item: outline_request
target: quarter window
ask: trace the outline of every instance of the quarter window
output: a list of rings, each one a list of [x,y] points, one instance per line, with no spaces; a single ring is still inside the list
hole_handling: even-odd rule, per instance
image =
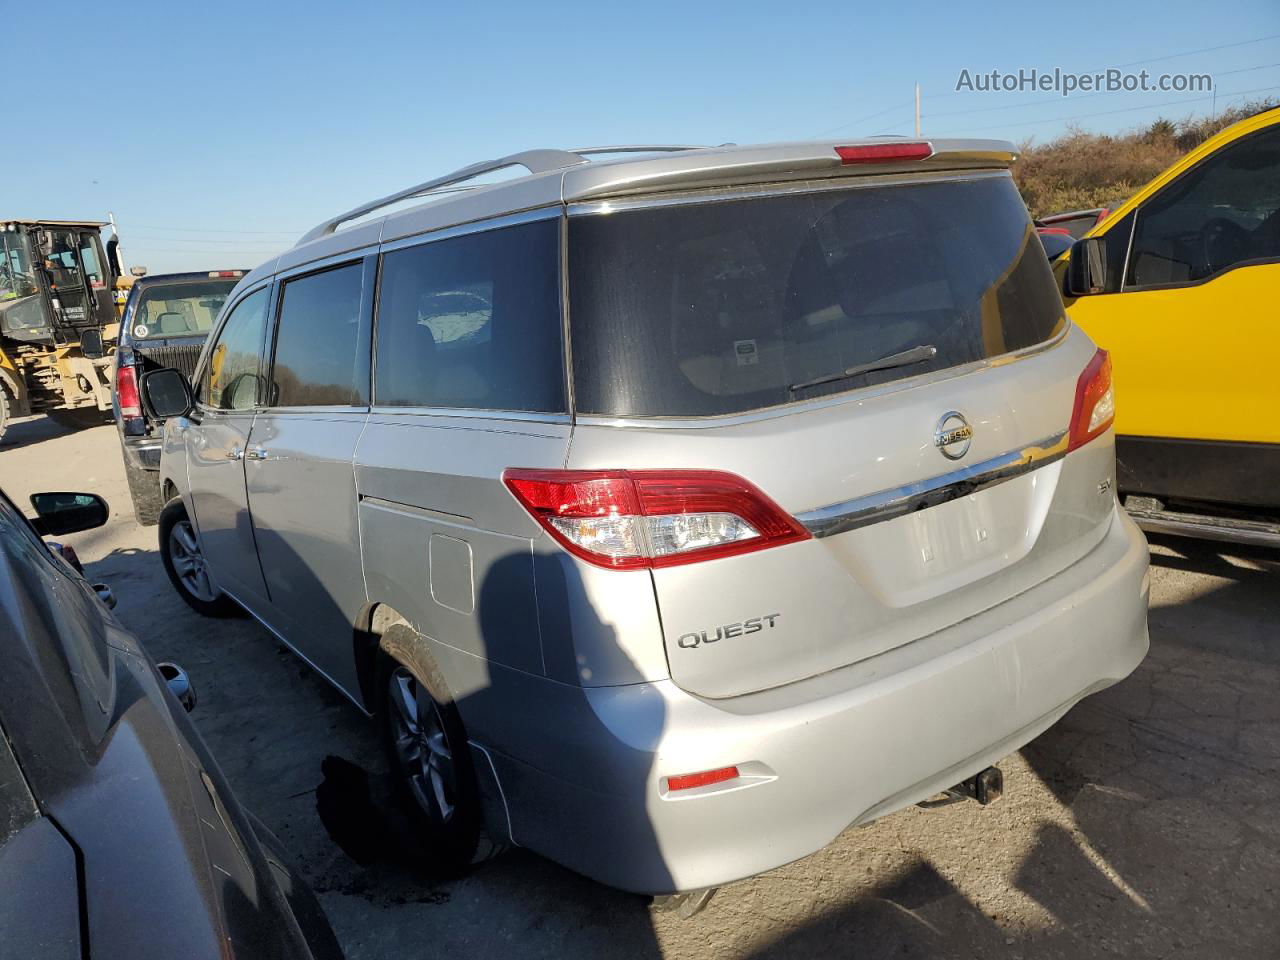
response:
[[[363,263],[356,263],[284,283],[276,340],[273,406],[307,406],[358,405],[364,403],[364,390],[358,379],[367,379],[367,369],[360,361],[359,343]]]
[[[566,409],[558,286],[559,220],[550,219],[423,244],[384,255],[380,285],[375,400],[378,405],[465,408],[560,413]]]
[[[225,410],[245,410],[256,406],[259,400],[261,383],[260,370],[260,356],[265,333],[269,287],[264,287],[240,301],[229,316],[209,354],[207,381],[207,399],[201,397],[210,407]],[[202,386],[201,393],[206,395],[206,388]]]
[[[1126,287],[1198,282],[1244,262],[1280,257],[1280,126],[1225,147],[1163,190],[1138,211]]]

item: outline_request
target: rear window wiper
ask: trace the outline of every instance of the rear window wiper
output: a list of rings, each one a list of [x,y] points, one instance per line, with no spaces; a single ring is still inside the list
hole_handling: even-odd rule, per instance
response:
[[[936,356],[938,347],[930,344],[917,346],[873,361],[849,367],[842,371],[790,385],[787,389],[792,393],[808,388],[834,382],[868,373],[896,368],[926,361]]]

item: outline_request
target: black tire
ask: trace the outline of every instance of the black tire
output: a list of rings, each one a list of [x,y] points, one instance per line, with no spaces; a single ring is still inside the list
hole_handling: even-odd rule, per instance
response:
[[[394,624],[384,635],[381,642],[379,719],[383,743],[393,777],[426,848],[429,867],[445,876],[455,876],[466,870],[475,860],[482,822],[479,795],[466,734],[456,704],[441,673],[412,627]],[[425,723],[419,714],[417,751],[424,758],[415,763],[407,757],[413,750],[405,744],[412,735],[406,727],[405,712],[392,699],[404,695],[405,686],[411,687],[420,711],[429,715]],[[437,730],[443,735],[443,743],[452,770],[440,769],[440,752],[428,745]],[[442,800],[450,809],[442,810]]]
[[[79,430],[101,425],[107,422],[110,412],[93,408],[63,408],[46,410],[46,416],[64,429]]]
[[[178,594],[192,609],[204,616],[221,618],[239,615],[240,610],[234,601],[208,584],[209,589],[201,592],[189,583],[185,562],[194,556],[203,569],[203,557],[200,551],[198,538],[190,521],[181,498],[176,496],[165,505],[159,516],[159,548],[165,571]],[[180,549],[184,538],[196,545],[194,551],[187,547],[185,556]],[[189,533],[189,538],[182,536]]]
[[[158,472],[145,470],[131,463],[128,455],[123,455],[125,473],[134,509],[136,522],[144,526],[152,526],[157,524],[161,512],[165,505]]]
[[[0,439],[2,439],[7,428],[9,420],[11,407],[8,392],[2,382],[0,382]]]

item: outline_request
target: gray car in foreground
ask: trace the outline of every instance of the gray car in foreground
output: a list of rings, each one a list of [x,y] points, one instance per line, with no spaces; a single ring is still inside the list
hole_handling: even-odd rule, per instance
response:
[[[383,725],[387,749],[441,861],[468,862],[483,828],[610,885],[654,895],[704,890],[806,856],[846,829],[954,787],[991,797],[991,765],[1041,733],[1082,698],[1127,676],[1147,652],[1147,546],[1116,503],[1110,360],[1064,314],[1043,252],[1008,172],[1013,147],[1000,141],[942,140],[524,152],[416,186],[328,221],[236,286],[189,384],[177,371],[148,373],[142,394],[165,417],[160,548],[174,585],[191,606],[212,616],[242,605]],[[509,167],[524,175],[462,189],[471,178]],[[381,208],[414,197],[424,203],[379,217]]]
[[[60,535],[100,525],[108,518],[105,502],[90,494],[39,494],[32,498],[41,516],[31,524],[0,491],[0,960],[124,960],[341,960],[341,951],[316,898],[297,875],[274,835],[240,807],[183,709],[194,705],[194,692],[186,675],[172,664],[155,664],[112,614],[101,598],[114,601],[107,587],[91,587],[76,570],[78,563],[66,547],[51,551],[39,534]]]

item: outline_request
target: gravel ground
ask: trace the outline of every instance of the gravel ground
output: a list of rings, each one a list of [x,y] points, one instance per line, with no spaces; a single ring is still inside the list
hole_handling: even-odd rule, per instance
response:
[[[37,489],[89,490],[106,496],[116,513],[105,528],[70,537],[93,579],[111,583],[119,599],[118,613],[158,658],[173,659],[190,670],[201,698],[194,717],[241,799],[292,846],[353,960],[413,957],[807,958],[820,957],[1144,957],[1193,958],[1280,957],[1280,554],[1168,539],[1153,543],[1151,654],[1133,677],[1083,702],[1054,728],[1004,763],[1005,799],[985,809],[968,802],[930,811],[913,808],[844,834],[826,849],[796,863],[720,891],[703,914],[684,922],[517,849],[449,883],[404,863],[394,837],[352,829],[386,789],[372,725],[250,619],[202,620],[169,589],[156,552],[155,531],[134,524],[114,429],[108,425],[72,434],[36,417],[13,424],[0,446],[0,484],[19,503]]]

